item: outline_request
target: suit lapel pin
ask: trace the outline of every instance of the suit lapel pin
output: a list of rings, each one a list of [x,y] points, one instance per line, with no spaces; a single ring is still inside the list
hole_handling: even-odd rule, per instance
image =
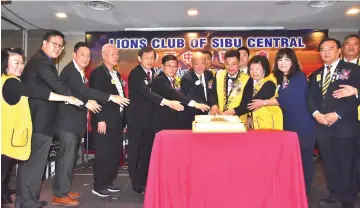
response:
[[[111,79],[111,83],[115,85],[116,83],[114,79]]]
[[[195,83],[195,85],[200,85],[201,83],[200,79],[199,81],[198,79]]]
[[[144,81],[147,86],[148,84],[148,80],[146,78]]]

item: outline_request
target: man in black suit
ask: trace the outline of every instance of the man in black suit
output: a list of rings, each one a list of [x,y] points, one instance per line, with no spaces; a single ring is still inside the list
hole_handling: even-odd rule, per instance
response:
[[[92,114],[91,124],[94,143],[96,149],[94,165],[94,183],[92,193],[101,197],[106,197],[110,195],[110,192],[118,192],[121,190],[113,184],[117,177],[119,164],[120,160],[123,137],[123,129],[127,123],[125,117],[126,111],[125,106],[129,105],[129,100],[125,96],[123,82],[119,73],[114,67],[119,63],[119,53],[117,48],[111,44],[105,44],[102,48],[102,54],[103,62],[100,66],[93,70],[90,76],[89,83],[90,87],[104,93],[120,95],[122,98],[120,107],[117,103],[108,102],[102,106],[101,112]]]
[[[210,108],[208,105],[200,103],[199,101],[185,95],[184,93],[180,92],[180,83],[175,79],[175,75],[178,69],[178,62],[177,58],[173,55],[167,55],[162,58],[162,71],[154,80],[151,85],[151,90],[157,94],[167,99],[175,100],[179,101],[190,108],[195,108],[201,113],[208,111]],[[178,118],[179,114],[177,111],[167,107],[163,107],[159,105],[160,106],[154,106],[153,118],[152,122],[154,131],[156,133],[164,129],[176,129],[180,128],[180,122]],[[202,53],[197,53],[199,54],[194,56],[204,57]],[[203,65],[206,60],[203,60]],[[202,103],[206,103],[206,99],[205,101]],[[195,96],[191,96],[195,98]]]
[[[167,106],[175,110],[179,111],[183,110],[183,107],[179,101],[168,100],[150,91],[150,85],[155,76],[155,72],[153,68],[155,63],[156,53],[153,49],[149,47],[141,48],[138,54],[138,61],[141,63],[130,72],[128,80],[129,88],[129,96],[131,103],[128,108],[128,128],[129,148],[128,153],[129,175],[132,181],[132,187],[135,192],[139,193],[143,193],[146,180],[154,136],[151,123],[152,119],[152,115],[153,105]]]
[[[57,127],[57,103],[29,98],[29,106],[31,111],[33,130],[31,152],[29,160],[19,163],[16,191],[16,207],[28,207],[35,208],[45,206],[47,202],[41,202],[36,198],[40,191],[42,178],[46,165],[50,147]],[[60,31],[50,30],[43,37],[42,45],[41,49],[34,54],[28,62],[22,75],[23,83],[33,90],[44,90],[53,91],[59,94],[68,95],[72,95],[59,78],[57,71],[54,65],[54,61],[61,53],[64,48],[64,36]]]
[[[312,113],[317,122],[316,132],[320,149],[324,164],[324,174],[329,192],[328,198],[320,201],[320,206],[325,207],[330,207],[341,203],[343,207],[354,207],[356,202],[357,195],[356,186],[355,145],[357,130],[357,106],[358,102],[355,96],[337,99],[332,96],[334,90],[339,89],[339,85],[349,85],[359,87],[360,82],[359,67],[353,64],[345,62],[339,59],[341,51],[341,43],[335,39],[330,38],[321,41],[319,45],[320,55],[324,63],[324,67],[322,67],[316,71],[309,77],[310,83],[308,97],[308,102],[310,113]]]
[[[193,54],[191,64],[192,62],[192,69],[188,70],[184,75],[181,80],[181,90],[188,98],[197,102],[202,103],[209,104],[208,99],[212,85],[213,77],[212,71],[206,70],[206,59],[205,54],[198,52]],[[195,119],[195,115],[204,115],[208,114],[208,111],[203,112],[200,110],[189,107],[186,107],[183,112],[181,112],[180,116],[180,120],[179,127],[183,129],[192,129],[192,123]]]
[[[60,144],[59,152],[57,158],[56,170],[53,188],[54,195],[53,200],[53,205],[74,206],[80,203],[75,199],[80,197],[80,193],[71,191],[71,186],[74,166],[79,142],[86,130],[87,124],[87,109],[88,109],[95,113],[101,111],[101,106],[95,101],[98,101],[105,106],[110,100],[121,105],[121,97],[118,95],[112,95],[109,93],[103,93],[97,90],[93,89],[87,87],[84,71],[90,61],[91,53],[89,48],[85,42],[79,42],[74,46],[73,59],[60,73],[60,78],[70,89],[73,95],[77,97],[86,103],[85,108],[80,108],[69,105],[63,103],[59,104],[59,112],[58,114],[59,120],[57,136]]]

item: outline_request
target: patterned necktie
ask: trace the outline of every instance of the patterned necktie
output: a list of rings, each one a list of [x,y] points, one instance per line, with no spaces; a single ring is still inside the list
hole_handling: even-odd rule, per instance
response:
[[[331,70],[331,66],[332,65],[326,67],[327,71],[326,69],[326,75],[324,81],[323,80],[322,93],[323,97],[325,97],[325,95],[330,84],[331,79],[330,78],[331,73],[330,68]]]
[[[202,79],[203,75],[200,75],[199,79],[202,86],[203,86],[203,82]]]
[[[149,70],[147,73],[147,75],[148,81],[151,82],[151,74]]]

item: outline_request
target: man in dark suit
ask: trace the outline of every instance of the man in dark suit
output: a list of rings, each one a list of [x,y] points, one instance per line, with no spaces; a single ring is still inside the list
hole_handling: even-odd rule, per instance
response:
[[[208,105],[200,103],[199,101],[185,95],[184,93],[180,92],[180,83],[175,79],[175,75],[178,69],[178,62],[177,58],[173,55],[167,55],[162,58],[162,71],[154,80],[151,85],[151,90],[157,94],[167,99],[176,100],[181,102],[184,106],[188,106],[190,111],[190,108],[195,108],[201,113],[208,111],[210,108]],[[159,105],[160,106],[154,106],[153,118],[152,122],[154,131],[156,133],[164,129],[177,129],[181,127],[180,125],[179,116],[177,111],[167,107],[163,107]],[[198,56],[204,57],[202,53],[198,53],[197,57]],[[206,60],[203,60],[203,65]],[[205,101],[202,103],[206,103],[206,100]]]
[[[119,73],[114,67],[119,63],[119,53],[117,48],[111,44],[105,44],[102,48],[102,52],[103,64],[93,70],[90,76],[89,83],[90,87],[104,93],[120,95],[122,98],[120,107],[117,103],[108,102],[102,106],[101,112],[92,115],[91,124],[93,133],[94,143],[96,149],[94,167],[94,183],[92,193],[101,197],[106,197],[110,195],[110,192],[118,192],[121,190],[113,184],[117,177],[118,171],[118,167],[120,160],[123,137],[123,129],[126,124],[125,113],[126,115],[126,110],[125,106],[129,105],[129,100],[125,96],[123,82]]]
[[[40,191],[42,178],[46,165],[50,147],[57,127],[57,103],[29,98],[29,106],[31,111],[33,130],[31,152],[29,160],[19,163],[16,191],[16,207],[30,207],[35,208],[45,206],[47,202],[41,202],[36,198]],[[34,54],[28,62],[22,75],[23,83],[33,90],[44,90],[53,91],[59,94],[67,95],[71,95],[70,91],[64,86],[62,81],[58,78],[58,74],[53,62],[61,53],[64,48],[64,36],[60,31],[50,30],[43,37],[42,45],[41,49]]]
[[[359,75],[360,70],[358,66],[343,61],[339,59],[341,51],[341,43],[335,39],[330,38],[321,41],[319,45],[320,55],[324,63],[324,67],[322,67],[313,73],[309,78],[310,84],[308,96],[308,102],[310,113],[312,113],[317,122],[316,131],[317,138],[324,164],[324,174],[329,192],[328,198],[320,201],[320,206],[325,207],[330,207],[339,204],[346,208],[355,206],[357,196],[356,185],[355,146],[357,130],[357,100],[355,96],[337,99],[332,96],[334,90],[339,89],[339,85],[349,85],[359,87],[360,82]]]
[[[141,63],[130,72],[128,80],[129,88],[129,96],[131,103],[128,108],[128,128],[129,148],[128,153],[129,175],[132,181],[132,187],[135,192],[139,193],[143,193],[146,182],[146,178],[148,171],[149,162],[154,138],[154,133],[152,129],[152,115],[153,105],[167,106],[178,111],[183,110],[183,107],[179,101],[168,100],[150,91],[150,83],[154,80],[155,72],[153,68],[155,63],[156,53],[153,49],[149,47],[141,48],[138,54],[138,61]]]
[[[192,69],[188,70],[184,75],[181,80],[181,90],[188,98],[197,102],[202,103],[209,104],[208,99],[212,85],[213,77],[212,71],[206,70],[206,59],[205,54],[198,52],[192,56]],[[180,113],[180,118],[179,127],[183,129],[192,129],[192,123],[195,119],[195,115],[204,115],[208,114],[208,111],[203,112],[200,110],[189,107],[185,107],[184,111]]]
[[[105,106],[110,100],[116,103],[120,104],[121,98],[119,95],[112,95],[109,93],[103,93],[97,90],[93,89],[87,87],[84,71],[90,61],[91,53],[89,48],[85,42],[79,42],[74,46],[73,59],[60,73],[60,78],[70,89],[73,95],[77,97],[86,103],[85,108],[80,108],[62,103],[59,106],[59,121],[57,135],[60,144],[57,159],[56,170],[53,188],[54,195],[53,200],[53,205],[72,206],[78,205],[79,203],[76,199],[80,197],[80,193],[70,191],[71,187],[73,172],[79,140],[80,140],[86,131],[87,119],[87,109],[88,109],[95,113],[101,111],[101,106],[95,101],[98,101]]]

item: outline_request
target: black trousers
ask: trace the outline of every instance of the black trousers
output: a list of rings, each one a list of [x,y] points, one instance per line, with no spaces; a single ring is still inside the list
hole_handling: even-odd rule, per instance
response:
[[[97,132],[97,128],[93,128],[93,136],[95,149],[96,149],[94,165],[93,169],[94,173],[94,189],[98,190],[102,190],[113,184],[117,177],[118,173],[118,168],[120,161],[121,153],[123,138],[123,128],[119,128],[113,129],[106,127],[106,134],[100,134]]]
[[[357,189],[359,193],[360,189],[360,121],[358,124],[359,129],[357,137],[356,146],[355,153],[356,151],[357,160],[356,158],[357,174]]]
[[[302,160],[303,170],[307,196],[310,196],[311,189],[315,171],[315,168],[313,156],[313,152],[315,144],[316,139],[314,131],[310,133],[302,134],[298,134],[299,138],[300,147]]]
[[[73,175],[74,166],[76,162],[76,153],[78,141],[80,140],[80,135],[73,133],[60,131],[56,134],[59,140],[59,152],[57,156],[55,173],[55,177],[53,185],[53,194],[58,197],[66,197],[71,190]]]
[[[12,168],[12,165],[14,160],[11,158],[7,156],[2,154],[1,157],[1,185],[2,189],[6,188],[8,186],[5,184],[4,183],[6,179],[9,175]]]
[[[133,189],[140,189],[144,186],[146,186],[146,182],[148,171],[150,160],[151,153],[154,140],[154,135],[153,131],[151,127],[147,128],[140,128],[136,126],[129,125],[128,132],[129,143],[128,148],[128,165],[129,175],[131,179]]]
[[[339,138],[328,136],[318,137],[318,141],[323,161],[324,169],[324,174],[328,190],[329,190],[329,198],[335,199],[355,205],[357,196],[356,185],[356,173],[355,148],[356,138]]]
[[[52,142],[53,138],[43,134],[37,133],[33,133],[32,137],[31,152],[30,158],[24,162],[19,162],[18,171],[18,175],[16,181],[16,199],[15,204],[18,208],[20,204],[25,206],[32,207],[40,207],[41,205],[37,197],[40,192],[42,179],[44,173],[48,158],[49,152]]]

